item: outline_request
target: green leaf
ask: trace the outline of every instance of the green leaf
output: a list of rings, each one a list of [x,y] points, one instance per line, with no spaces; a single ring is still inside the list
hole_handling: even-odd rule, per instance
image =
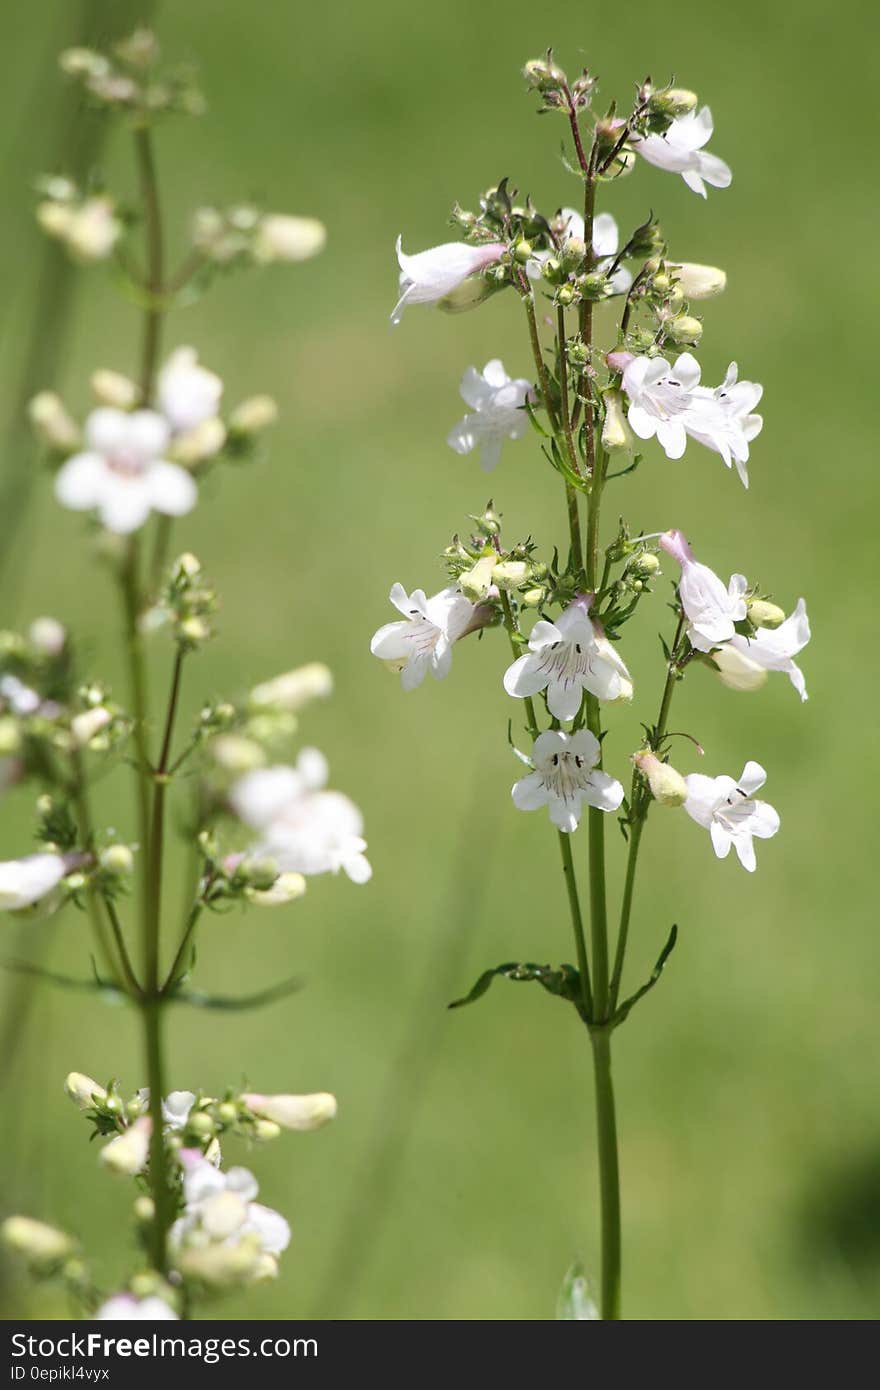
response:
[[[178,1003],[211,1010],[230,1011],[244,1011],[268,1005],[299,991],[303,986],[303,980],[294,977],[273,986],[243,996],[214,995],[195,990],[175,989],[167,997],[168,1003]]]
[[[495,978],[502,976],[516,982],[537,982],[550,993],[578,1005],[582,998],[579,972],[572,965],[564,964],[555,969],[547,965],[540,965],[528,962],[524,963],[508,962],[483,972],[467,995],[450,1003],[449,1008],[457,1008],[475,1001],[487,992]]]
[[[673,924],[666,943],[647,982],[631,996],[618,1007],[611,1019],[611,1025],[615,1027],[624,1021],[634,1006],[652,989],[659,979],[663,971],[665,964],[676,944],[678,932],[677,924]]]
[[[2,962],[2,968],[18,974],[30,976],[61,988],[82,992],[102,993],[112,1002],[119,1002],[126,998],[126,994],[110,981],[104,980],[99,976],[93,962],[94,978],[84,980],[66,976],[37,965],[31,962],[9,959]]]

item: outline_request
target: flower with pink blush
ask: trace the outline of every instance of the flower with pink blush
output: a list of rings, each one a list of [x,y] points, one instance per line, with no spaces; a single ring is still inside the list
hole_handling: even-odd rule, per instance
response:
[[[499,260],[505,249],[504,244],[496,243],[473,246],[461,242],[445,243],[413,255],[406,255],[402,250],[402,238],[398,237],[396,248],[400,271],[400,296],[391,316],[391,324],[398,324],[407,305],[435,303],[454,291],[467,279]]]
[[[710,569],[697,561],[682,532],[678,530],[672,530],[660,536],[659,545],[681,565],[681,573],[678,588],[683,610],[688,620],[687,634],[692,647],[706,653],[735,636],[735,623],[744,620],[747,614],[746,597],[748,583],[744,575],[734,574],[726,588],[718,576]]]

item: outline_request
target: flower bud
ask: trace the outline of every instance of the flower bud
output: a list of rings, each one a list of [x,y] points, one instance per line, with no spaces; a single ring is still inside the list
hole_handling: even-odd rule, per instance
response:
[[[594,271],[577,277],[577,287],[584,298],[593,301],[600,301],[608,297],[611,291],[611,285],[607,276],[600,271]]]
[[[119,843],[109,846],[102,851],[99,857],[100,866],[110,873],[122,876],[128,876],[133,872],[134,860],[132,851],[127,845]]]
[[[86,262],[106,259],[111,253],[123,229],[122,223],[115,217],[115,205],[112,199],[105,196],[96,196],[87,199],[78,207],[71,217],[63,238],[72,254],[79,259]]]
[[[513,248],[513,255],[516,262],[521,265],[526,265],[533,255],[533,248],[531,244],[528,240],[522,238],[516,242]]]
[[[567,81],[565,72],[552,60],[552,53],[549,49],[545,58],[527,61],[523,70],[523,75],[529,87],[542,93],[555,90],[564,85]]]
[[[221,451],[226,441],[227,434],[225,424],[217,417],[212,417],[189,429],[183,431],[175,436],[168,451],[168,457],[186,467],[190,467],[215,456]]]
[[[211,638],[212,632],[210,625],[203,617],[193,615],[183,619],[178,626],[178,636],[183,645],[194,647]]]
[[[0,757],[7,757],[15,754],[20,750],[22,743],[21,732],[17,720],[11,716],[0,716]]]
[[[477,307],[493,294],[498,287],[482,276],[472,276],[467,278],[437,302],[440,309],[448,313],[461,313]]]
[[[482,556],[471,569],[463,573],[459,579],[459,584],[462,594],[472,602],[476,603],[484,599],[493,581],[493,576],[497,561],[497,557],[492,554]]]
[[[661,570],[660,562],[657,555],[648,551],[644,551],[632,557],[627,566],[627,572],[640,579],[650,579],[660,574]]]
[[[215,1133],[215,1122],[209,1114],[203,1111],[196,1111],[189,1114],[186,1124],[186,1134],[200,1140],[211,1139]]]
[[[602,447],[608,452],[632,449],[632,435],[626,419],[621,393],[614,391],[606,391],[603,396],[605,409],[601,438]]]
[[[264,765],[266,761],[266,754],[259,744],[253,740],[237,734],[222,734],[212,739],[208,746],[208,751],[220,768],[227,773],[238,776]]]
[[[102,1164],[112,1172],[121,1175],[132,1176],[142,1171],[147,1163],[152,1125],[149,1117],[145,1116],[137,1120],[125,1130],[112,1139],[100,1152],[99,1157]]]
[[[65,238],[73,221],[74,215],[74,210],[64,202],[46,200],[37,205],[36,212],[36,220],[41,229],[48,235],[57,239]]]
[[[249,887],[259,890],[267,890],[273,886],[279,876],[279,871],[276,862],[270,858],[242,860],[235,869],[236,877]]]
[[[89,746],[98,734],[112,722],[112,714],[104,707],[98,706],[75,716],[71,721],[71,731],[75,744],[81,748]]]
[[[278,418],[278,405],[272,397],[264,394],[251,397],[245,400],[234,409],[229,421],[230,432],[247,436],[256,434],[275,424]]]
[[[22,1255],[32,1264],[37,1267],[51,1266],[76,1250],[76,1242],[67,1234],[47,1224],[24,1216],[15,1215],[6,1219],[0,1227],[0,1234],[7,1247]]]
[[[530,577],[531,573],[529,564],[523,561],[508,560],[497,563],[492,571],[492,580],[501,590],[515,590]]]
[[[700,321],[688,315],[682,315],[675,318],[665,325],[665,330],[668,336],[676,343],[694,345],[698,343],[702,335],[703,327]]]
[[[296,713],[312,700],[329,697],[333,690],[333,678],[329,669],[321,663],[314,662],[294,669],[256,687],[250,693],[248,703],[252,710],[274,710]]]
[[[752,599],[747,601],[747,615],[749,620],[755,628],[765,628],[774,629],[780,626],[785,620],[785,613],[779,606],[765,599]]]
[[[717,668],[720,681],[729,688],[741,692],[752,692],[761,688],[767,681],[768,671],[745,654],[727,644],[712,652],[711,660]]]
[[[338,1111],[335,1097],[328,1093],[318,1093],[303,1095],[279,1095],[269,1096],[256,1093],[244,1093],[241,1098],[249,1110],[259,1118],[272,1120],[284,1129],[300,1131],[308,1131],[316,1129],[333,1119]]]
[[[177,1268],[184,1277],[197,1280],[217,1289],[227,1288],[250,1282],[261,1263],[261,1251],[258,1236],[249,1234],[233,1244],[215,1241],[205,1246],[184,1247],[179,1253],[176,1259]]]
[[[663,762],[653,753],[645,750],[633,755],[633,762],[648,782],[653,797],[662,805],[677,807],[683,805],[688,795],[687,785],[683,777],[667,763]]]
[[[30,624],[27,635],[28,641],[33,650],[40,656],[53,657],[60,655],[64,648],[67,638],[67,632],[62,623],[51,617],[44,616],[37,618]]]
[[[291,872],[286,872],[279,875],[270,888],[261,890],[255,889],[248,890],[248,898],[254,905],[268,907],[285,905],[303,896],[306,890],[306,880],[302,874]]]
[[[325,247],[327,234],[324,225],[318,219],[277,214],[262,216],[258,223],[252,249],[253,258],[257,263],[266,264],[277,262],[299,262],[313,257]]]
[[[75,1072],[71,1072],[64,1081],[64,1090],[66,1094],[77,1106],[80,1110],[85,1111],[92,1109],[96,1105],[103,1106],[107,1099],[107,1091],[89,1076]]]
[[[698,99],[697,94],[687,89],[677,88],[671,88],[653,93],[650,98],[650,107],[656,113],[673,118],[688,114],[695,109]]]
[[[29,401],[28,412],[31,424],[37,436],[52,448],[64,453],[69,453],[78,448],[81,441],[80,429],[68,412],[59,396],[53,392],[45,391],[39,393]]]
[[[586,244],[582,238],[574,236],[568,236],[564,243],[561,255],[561,260],[563,268],[570,271],[580,271],[583,267],[586,254]]]
[[[570,306],[575,303],[576,297],[575,291],[569,284],[562,284],[558,290],[556,296],[556,302],[560,307],[565,308]]]
[[[726,273],[721,268],[695,263],[686,263],[674,264],[670,263],[669,267],[685,297],[691,300],[701,300],[714,297],[723,292],[726,287],[727,279]]]
[[[152,1222],[155,1217],[155,1204],[152,1198],[143,1193],[136,1198],[133,1204],[133,1212],[136,1220],[140,1223],[146,1224]]]
[[[93,394],[99,404],[125,411],[131,411],[140,401],[140,391],[136,383],[122,373],[106,369],[100,369],[93,372],[90,383]]]
[[[527,607],[539,607],[545,601],[546,595],[546,590],[541,587],[535,587],[523,593],[520,598],[520,602]]]
[[[282,1132],[281,1126],[276,1123],[275,1121],[263,1118],[257,1118],[254,1123],[253,1130],[253,1138],[258,1142],[270,1142],[281,1136]]]
[[[105,56],[94,50],[84,47],[71,47],[61,52],[58,60],[61,71],[68,76],[77,77],[88,76],[92,77],[105,75],[109,70],[109,62]]]

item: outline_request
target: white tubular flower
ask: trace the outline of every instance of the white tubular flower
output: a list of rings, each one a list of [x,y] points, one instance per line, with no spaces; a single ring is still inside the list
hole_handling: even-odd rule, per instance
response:
[[[595,215],[593,226],[593,251],[596,261],[594,269],[602,274],[609,269],[619,249],[619,230],[615,218],[608,211]],[[566,222],[566,228],[561,248],[564,252],[572,241],[583,243],[585,232],[584,218],[577,210],[563,207],[559,216]],[[623,266],[619,266],[610,279],[611,295],[625,294],[632,286],[632,274]],[[531,279],[540,278],[544,265],[553,253],[549,251],[536,252],[525,267]]]
[[[700,406],[703,398],[699,397],[700,365],[690,353],[682,353],[671,366],[663,357],[638,356],[631,359],[624,369],[622,383],[629,400],[628,422],[639,439],[648,440],[655,436],[669,459],[676,460],[682,457],[686,448],[689,419]]]
[[[695,410],[691,411],[685,421],[685,428],[690,436],[711,450],[720,454],[729,469],[734,462],[743,485],[748,488],[747,464],[749,459],[749,444],[762,431],[763,419],[761,415],[753,413],[763,394],[763,386],[757,383],[737,380],[738,370],[736,363],[731,363],[724,382],[712,392],[707,388],[699,388],[697,394],[700,399]]]
[[[78,448],[82,437],[79,426],[67,410],[62,400],[56,393],[49,391],[42,391],[32,398],[28,405],[28,413],[31,424],[38,437],[51,448],[62,453],[69,453]]]
[[[461,242],[445,243],[413,255],[406,255],[402,250],[402,237],[397,238],[396,249],[400,270],[400,296],[391,316],[391,324],[399,324],[406,305],[438,302],[458,288],[468,278],[499,260],[505,249],[503,244],[497,242],[474,247]]]
[[[223,388],[220,377],[199,364],[196,350],[190,347],[180,347],[171,354],[159,372],[158,381],[158,399],[159,407],[174,434],[192,430],[218,415]]]
[[[687,635],[692,647],[705,653],[735,637],[735,622],[744,620],[747,614],[746,595],[749,581],[741,574],[732,574],[727,589],[716,574],[706,566],[697,562],[691,549],[680,530],[672,530],[660,536],[659,545],[677,560],[682,568],[678,587],[683,609],[688,620]]]
[[[283,1129],[298,1131],[309,1131],[319,1128],[334,1118],[337,1112],[336,1098],[330,1093],[317,1093],[302,1095],[265,1095],[257,1093],[244,1093],[241,1098],[247,1107],[253,1114],[272,1121]]]
[[[99,1153],[100,1162],[113,1173],[126,1176],[133,1176],[142,1171],[146,1165],[148,1160],[152,1124],[149,1116],[141,1116],[122,1132],[110,1140]]]
[[[668,262],[668,268],[673,274],[682,293],[690,300],[702,300],[715,297],[725,290],[727,282],[726,272],[720,268],[696,263],[677,263]]]
[[[54,657],[60,655],[67,643],[67,631],[63,624],[58,620],[48,616],[42,616],[33,620],[28,629],[27,638],[32,648],[42,656]]]
[[[570,834],[577,828],[584,803],[607,812],[616,810],[622,802],[624,790],[620,782],[597,768],[601,755],[599,742],[589,730],[583,729],[570,735],[562,731],[545,731],[535,740],[532,757],[534,771],[515,783],[511,793],[518,810],[531,811],[547,805],[551,821],[560,830]]]
[[[526,400],[534,397],[531,381],[510,378],[499,359],[491,359],[480,374],[473,366],[465,371],[460,386],[460,394],[471,410],[448,433],[447,442],[459,455],[466,455],[479,446],[481,468],[487,472],[492,471],[498,464],[504,439],[521,439],[528,427],[528,417],[523,407]]]
[[[183,1180],[184,1212],[169,1231],[169,1242],[177,1264],[185,1272],[197,1273],[214,1283],[249,1282],[255,1277],[261,1277],[262,1255],[278,1256],[288,1247],[291,1236],[289,1224],[279,1213],[255,1201],[259,1187],[252,1173],[245,1168],[234,1167],[223,1173],[206,1160],[199,1158],[186,1166]]]
[[[283,873],[314,875],[342,870],[355,883],[366,883],[373,873],[366,857],[362,815],[352,801],[342,793],[324,790],[328,775],[326,759],[315,749],[302,749],[296,767],[280,766],[252,771],[238,780],[230,790],[230,803],[241,820],[257,832],[260,838],[251,852],[254,857],[270,857]]]
[[[795,609],[781,625],[772,629],[761,626],[751,638],[737,634],[718,652],[713,654],[722,682],[737,690],[754,690],[763,684],[769,671],[778,671],[786,674],[803,702],[808,698],[803,673],[793,659],[809,642],[811,634],[804,598],[800,598]]]
[[[725,162],[704,150],[713,133],[713,121],[709,107],[705,106],[698,112],[691,112],[674,119],[664,134],[633,138],[631,142],[635,151],[653,165],[666,171],[680,173],[689,188],[703,197],[707,197],[705,184],[720,188],[727,188],[732,180],[731,170]]]
[[[333,677],[327,666],[321,663],[315,662],[294,669],[257,686],[251,691],[248,700],[250,708],[257,710],[270,710],[297,713],[312,701],[329,697],[333,691]]]
[[[631,452],[633,445],[632,433],[628,427],[623,407],[623,402],[620,392],[609,390],[603,393],[605,408],[601,437],[601,443],[606,452],[615,452],[623,450]]]
[[[92,1109],[96,1104],[103,1104],[107,1098],[107,1090],[89,1076],[75,1072],[71,1072],[64,1081],[64,1092],[82,1112]]]
[[[503,683],[508,694],[517,698],[531,697],[546,689],[549,712],[560,720],[572,720],[579,711],[584,690],[600,699],[610,701],[632,698],[632,686],[628,671],[610,643],[598,631],[588,616],[589,600],[586,596],[574,601],[553,624],[543,619],[536,622],[529,637],[529,652],[516,660],[505,672]]]
[[[53,1265],[70,1255],[76,1248],[76,1242],[64,1232],[45,1223],[21,1215],[13,1215],[3,1221],[0,1232],[4,1244],[37,1267]]]
[[[94,1320],[178,1320],[179,1316],[166,1302],[157,1296],[153,1295],[140,1299],[129,1293],[120,1293],[109,1298],[95,1311]]]
[[[769,838],[776,834],[781,823],[778,814],[768,803],[754,799],[753,794],[766,782],[766,773],[758,763],[750,761],[746,764],[739,782],[728,776],[712,778],[701,774],[690,774],[684,778],[689,792],[683,808],[697,823],[709,830],[714,850],[719,858],[727,857],[732,844],[742,867],[753,873],[757,865],[752,837]]]
[[[18,911],[29,907],[47,897],[60,883],[68,870],[62,856],[52,853],[39,853],[16,860],[0,862],[0,911]]]
[[[253,259],[261,264],[280,262],[299,262],[309,259],[322,251],[327,241],[326,229],[323,223],[313,218],[279,214],[271,214],[261,217],[257,226],[252,247]]]
[[[478,609],[454,587],[449,587],[429,598],[420,588],[408,594],[400,583],[395,583],[390,591],[389,600],[404,616],[404,620],[385,624],[373,636],[370,646],[371,653],[400,670],[403,689],[410,690],[420,685],[428,671],[437,679],[445,677],[451,668],[453,643],[472,629]]]
[[[92,412],[85,423],[86,450],[71,457],[62,467],[55,480],[55,494],[62,505],[75,510],[97,510],[104,527],[117,534],[129,534],[144,524],[152,510],[176,517],[189,512],[197,500],[196,484],[185,470],[164,457],[169,441],[168,425],[162,416],[151,410],[139,410],[129,414],[105,406]]]

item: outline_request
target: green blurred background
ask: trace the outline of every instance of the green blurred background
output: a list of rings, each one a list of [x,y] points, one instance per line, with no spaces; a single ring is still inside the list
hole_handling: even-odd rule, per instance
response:
[[[288,1213],[295,1233],[278,1283],[216,1304],[218,1316],[546,1319],[572,1259],[597,1272],[598,1234],[590,1065],[583,1030],[544,993],[500,984],[475,1008],[449,1015],[443,1006],[486,966],[507,959],[569,960],[572,950],[554,838],[543,818],[513,812],[501,638],[460,647],[450,679],[407,696],[367,651],[392,581],[440,588],[439,550],[490,490],[474,459],[454,456],[443,437],[461,413],[460,372],[498,354],[515,376],[531,372],[519,309],[510,295],[457,320],[414,308],[392,332],[397,232],[411,251],[444,240],[447,210],[506,174],[550,211],[578,194],[558,155],[563,126],[536,117],[518,69],[550,42],[569,71],[587,62],[622,104],[645,72],[696,87],[716,117],[712,149],[733,165],[733,188],[697,200],[677,178],[644,166],[603,199],[625,230],[655,209],[678,256],[725,266],[729,292],[705,308],[704,376],[719,381],[731,357],[764,387],[765,430],[753,448],[751,492],[697,445],[676,465],[658,452],[605,503],[648,531],[680,525],[719,573],[743,570],[789,608],[805,593],[815,636],[803,659],[811,700],[803,708],[783,676],[754,696],[736,696],[696,669],[677,696],[673,724],[700,737],[707,771],[736,773],[749,756],[764,762],[783,827],[751,876],[713,857],[707,837],[683,815],[656,811],[646,839],[628,979],[640,982],[675,920],[681,940],[660,987],[615,1038],[625,1227],[625,1314],[640,1318],[869,1318],[880,1312],[880,1190],[875,825],[866,807],[877,738],[866,700],[876,652],[872,596],[877,496],[870,351],[877,194],[867,163],[875,112],[869,57],[878,36],[875,6],[805,0],[797,14],[752,0],[710,13],[701,2],[558,9],[546,20],[522,0],[419,8],[393,0],[344,7],[194,1],[156,9],[165,55],[200,61],[210,115],[160,130],[159,154],[171,243],[182,250],[190,207],[252,196],[277,209],[319,215],[330,229],[327,253],[305,266],[232,277],[171,321],[165,345],[191,341],[226,380],[229,401],[268,389],[283,406],[268,461],[216,474],[176,537],[199,554],[223,594],[221,637],[190,667],[187,707],[314,658],[334,668],[336,698],[303,717],[303,736],[328,752],[334,781],[364,807],[375,879],[366,888],[322,878],[290,909],[209,920],[201,937],[200,982],[216,990],[255,988],[295,972],[309,982],[300,996],[248,1016],[171,1012],[171,1085],[213,1091],[246,1075],[260,1091],[333,1089],[341,1103],[336,1124],[232,1160],[253,1163],[266,1201]],[[83,410],[93,367],[135,368],[137,317],[101,271],[75,272],[72,332],[62,336],[63,276],[32,225],[31,174],[58,166],[76,104],[55,76],[54,53],[90,27],[118,27],[122,5],[46,3],[9,11],[1,126],[5,175],[1,269],[0,422],[11,428],[33,340],[71,406]],[[69,1068],[143,1084],[134,1020],[125,1011],[40,987],[8,993],[3,1074],[2,1203],[82,1232],[108,1285],[126,1271],[130,1188],[104,1175],[60,1084]],[[96,671],[122,689],[115,596],[77,517],[56,507],[25,436],[10,435],[3,463],[7,552],[0,591],[3,627],[52,612],[88,639]],[[509,447],[490,486],[511,537],[531,532],[547,550],[564,534],[559,485],[528,441]],[[606,754],[619,775],[659,697],[666,580],[626,636],[638,697],[612,724]],[[53,923],[3,926],[4,955],[41,955],[73,973],[86,969],[86,922],[72,909]],[[32,1289],[8,1266],[1,1290],[5,1317],[64,1315],[61,1297]],[[25,792],[0,806],[4,858],[29,850],[32,798]],[[134,191],[128,145],[117,131],[101,163],[119,192]],[[104,818],[131,834],[123,770],[102,791]],[[157,644],[153,668],[164,689],[168,652]],[[619,888],[622,842],[612,833],[613,881]]]

